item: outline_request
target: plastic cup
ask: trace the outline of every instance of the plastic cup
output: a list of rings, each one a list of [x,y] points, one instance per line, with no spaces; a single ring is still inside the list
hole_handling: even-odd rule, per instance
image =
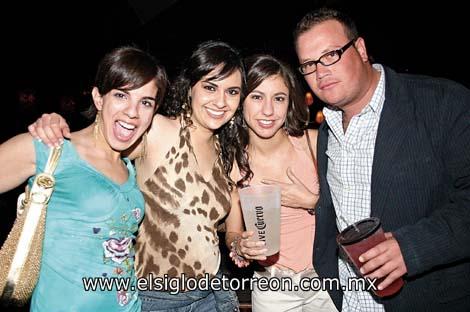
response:
[[[280,230],[281,187],[273,185],[257,185],[248,187],[239,190],[240,201],[242,209],[245,226],[248,231],[252,231],[255,233],[249,240],[256,241],[264,241],[267,249],[266,256],[270,256],[279,252]]]
[[[345,228],[337,237],[337,242],[341,249],[348,258],[348,260],[352,265],[358,275],[363,276],[358,269],[364,264],[358,260],[359,256],[381,242],[386,240],[379,218],[366,218],[355,223]],[[385,297],[390,296],[398,292],[404,284],[403,279],[400,277],[385,289],[381,290],[376,289],[371,291],[378,297]],[[381,278],[382,279],[377,279],[374,285],[377,286],[385,279]]]

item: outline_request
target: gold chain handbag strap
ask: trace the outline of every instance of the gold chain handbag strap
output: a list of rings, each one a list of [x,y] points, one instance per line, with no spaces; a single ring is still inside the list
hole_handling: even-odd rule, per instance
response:
[[[44,172],[45,173],[52,175],[53,175],[54,172],[58,164],[58,161],[60,157],[62,150],[62,145],[59,145],[59,147],[55,147],[50,151],[48,159],[45,167]]]
[[[38,174],[35,178],[31,188],[26,196],[25,203],[28,207],[23,226],[11,264],[10,268],[8,272],[6,284],[2,296],[2,300],[8,301],[12,295],[20,278],[21,271],[27,260],[33,239],[40,225],[41,216],[47,205],[54,189],[55,181],[53,174],[57,166],[62,149],[62,144],[58,147],[55,147],[51,150],[43,173]]]

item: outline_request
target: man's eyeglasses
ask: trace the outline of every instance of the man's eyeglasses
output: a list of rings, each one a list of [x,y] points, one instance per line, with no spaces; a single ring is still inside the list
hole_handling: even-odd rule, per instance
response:
[[[298,69],[302,75],[307,75],[313,73],[317,70],[317,64],[319,63],[325,66],[330,66],[336,63],[340,60],[343,53],[351,46],[352,46],[356,39],[353,39],[346,44],[342,48],[328,52],[322,55],[318,60],[314,60],[308,61],[300,65]]]

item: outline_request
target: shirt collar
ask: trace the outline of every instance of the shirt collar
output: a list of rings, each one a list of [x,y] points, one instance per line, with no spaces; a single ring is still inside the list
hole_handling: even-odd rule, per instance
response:
[[[372,64],[373,68],[380,72],[380,76],[379,81],[372,97],[368,105],[374,113],[376,113],[379,117],[382,110],[385,97],[385,78],[384,69],[382,65],[380,64]]]

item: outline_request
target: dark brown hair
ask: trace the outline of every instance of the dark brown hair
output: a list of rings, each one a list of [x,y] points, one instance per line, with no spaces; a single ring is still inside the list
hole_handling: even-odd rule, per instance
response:
[[[95,78],[94,85],[102,96],[114,89],[118,89],[127,91],[137,89],[143,86],[152,80],[155,80],[158,89],[156,101],[157,106],[162,104],[168,84],[168,80],[166,72],[163,66],[150,54],[138,48],[129,46],[124,46],[115,49],[105,55],[99,64]],[[87,112],[88,117],[93,117],[96,113],[96,109],[93,104]]]

